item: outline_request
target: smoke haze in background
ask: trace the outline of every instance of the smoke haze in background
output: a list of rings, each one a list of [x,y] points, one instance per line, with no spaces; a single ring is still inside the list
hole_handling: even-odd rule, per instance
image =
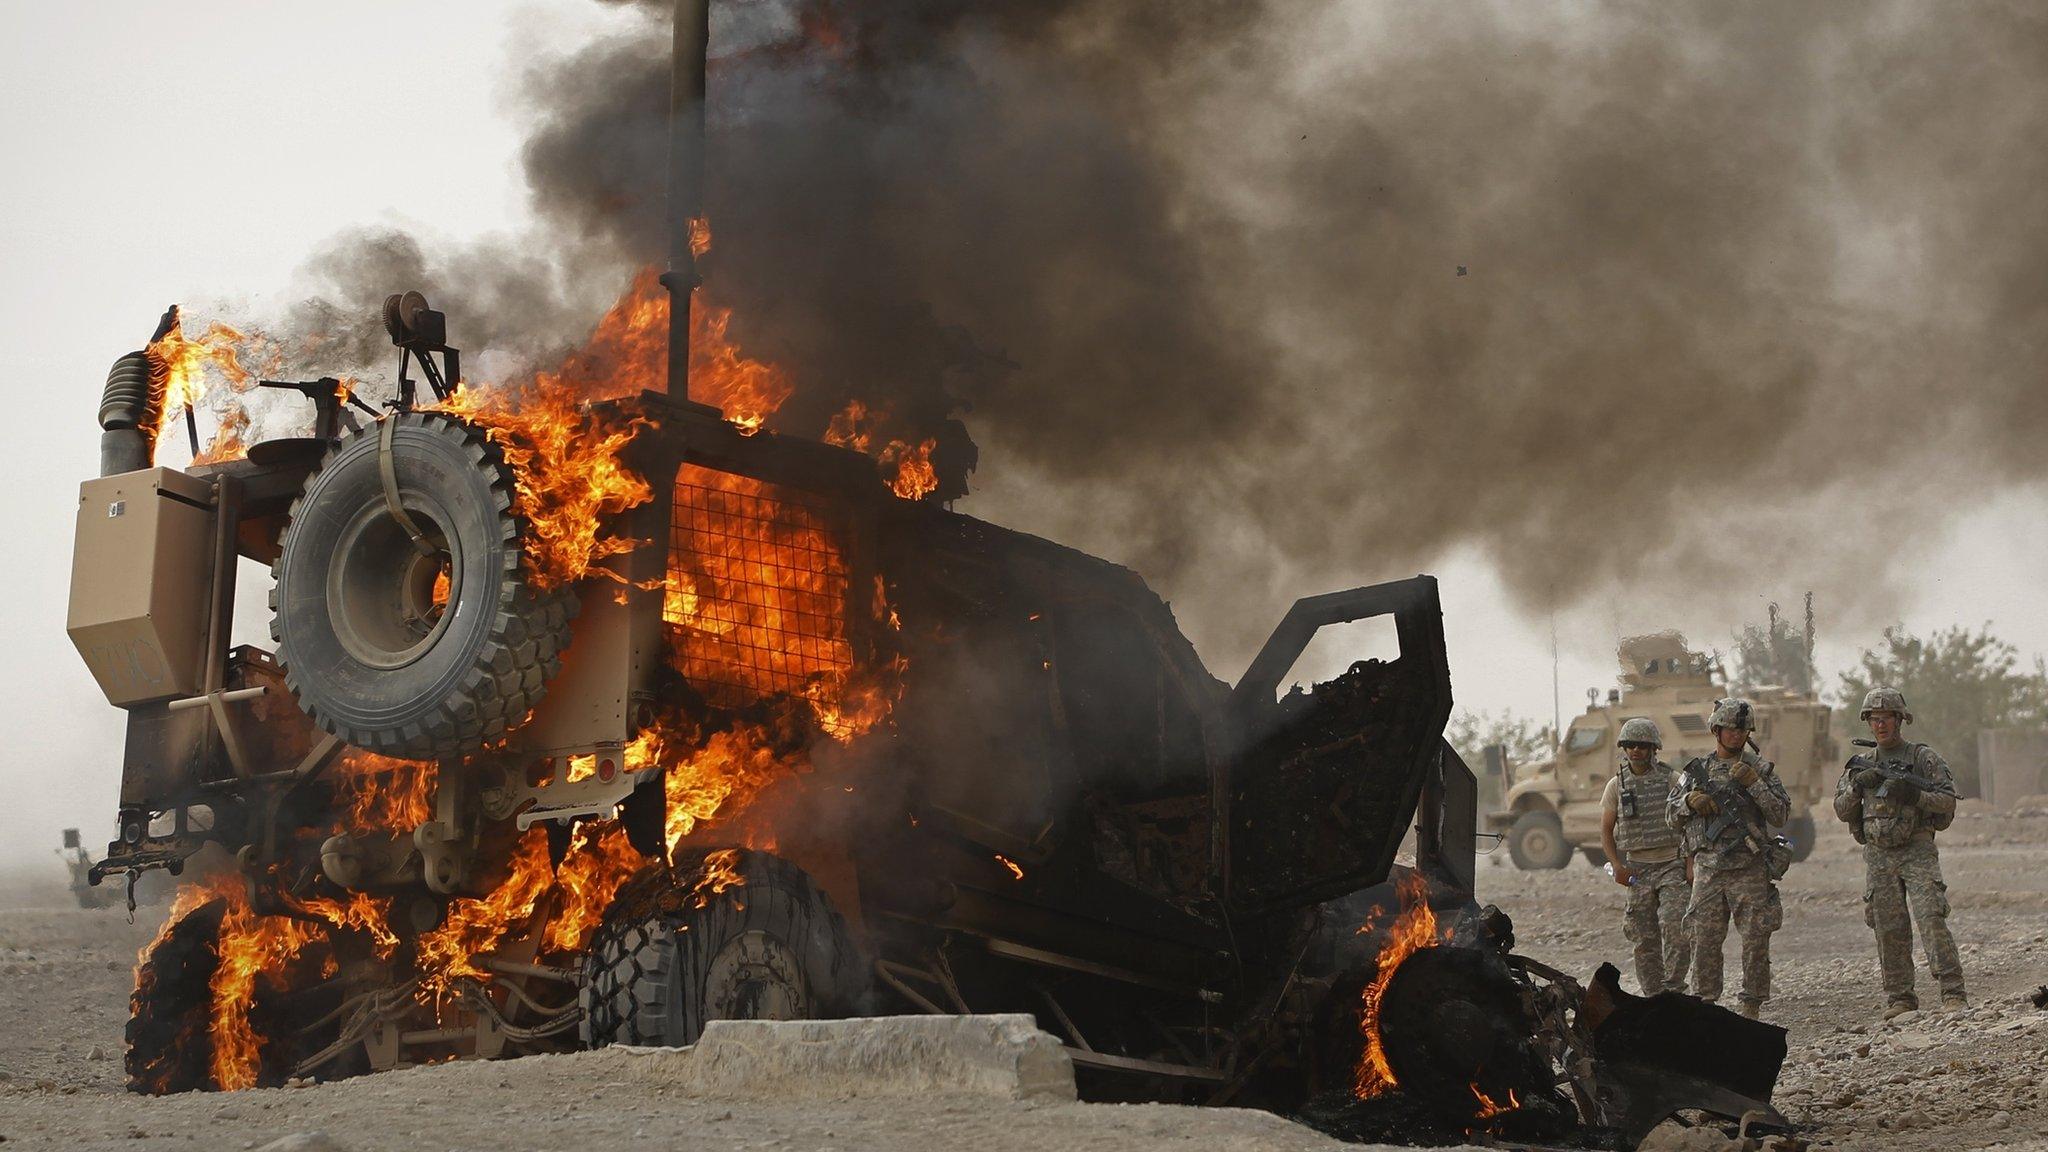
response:
[[[1838,619],[1880,621],[1894,610],[1891,576],[1912,549],[1865,536],[1883,518],[1908,537],[1991,486],[2039,483],[2048,396],[2048,13],[2016,5],[1796,5],[1215,3],[1097,0],[988,5],[958,0],[736,0],[714,5],[707,202],[715,240],[702,271],[740,346],[789,370],[799,390],[772,426],[812,436],[851,398],[884,408],[907,431],[962,413],[984,449],[972,511],[1131,563],[1176,600],[1221,672],[1235,666],[1294,594],[1415,572],[1456,551],[1486,558],[1526,609],[1566,609],[1622,594],[1643,614],[1704,600],[1746,611],[1759,588],[1815,587]],[[385,293],[417,285],[450,313],[457,344],[534,358],[577,338],[635,270],[661,254],[669,7],[625,4],[614,34],[524,65],[525,171],[540,224],[535,233],[443,249],[387,228],[344,235],[310,260],[293,330],[325,336],[318,356],[389,373],[375,309]]]

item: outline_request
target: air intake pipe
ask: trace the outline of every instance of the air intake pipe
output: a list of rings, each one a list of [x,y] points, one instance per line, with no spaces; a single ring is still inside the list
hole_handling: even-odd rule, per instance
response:
[[[97,419],[102,429],[99,475],[108,476],[147,468],[153,466],[156,436],[162,420],[162,383],[152,380],[152,363],[146,350],[137,350],[120,356],[108,372]],[[178,325],[178,308],[174,305],[165,312],[150,343],[154,345]]]

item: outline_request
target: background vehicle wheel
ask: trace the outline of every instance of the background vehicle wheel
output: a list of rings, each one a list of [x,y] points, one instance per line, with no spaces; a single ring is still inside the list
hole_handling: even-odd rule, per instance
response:
[[[423,554],[386,504],[377,428],[343,440],[310,477],[291,511],[273,574],[271,633],[287,680],[301,707],[321,728],[358,747],[399,757],[434,758],[458,755],[504,734],[539,702],[567,644],[576,601],[569,590],[539,591],[523,563],[510,472],[482,432],[442,413],[393,414],[391,453],[401,504],[433,550]]]
[[[1814,849],[1817,838],[1817,828],[1811,812],[1803,812],[1791,818],[1781,831],[1791,842],[1794,852],[1794,862],[1803,861],[1809,857]]]
[[[1508,843],[1511,859],[1521,870],[1548,870],[1561,869],[1569,863],[1573,850],[1562,834],[1561,822],[1555,813],[1544,811],[1523,812],[1515,821],[1508,832]]]
[[[718,854],[744,882],[714,894],[694,891],[703,869],[678,865],[673,873],[662,869],[621,891],[592,942],[585,969],[583,1039],[593,1047],[615,1043],[680,1047],[696,1042],[708,1021],[718,1019],[814,1019],[847,1015],[866,986],[866,963],[854,946],[843,920],[800,868],[766,853],[727,850]]]
[[[1595,868],[1602,868],[1609,862],[1603,847],[1583,847],[1578,850],[1584,859]]]

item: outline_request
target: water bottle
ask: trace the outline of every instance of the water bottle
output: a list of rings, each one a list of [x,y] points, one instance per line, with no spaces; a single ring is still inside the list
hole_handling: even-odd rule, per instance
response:
[[[1603,869],[1606,875],[1610,880],[1614,880],[1615,872],[1612,862],[1609,862],[1603,865]],[[1629,886],[1634,886],[1635,879],[1632,875],[1629,882]]]

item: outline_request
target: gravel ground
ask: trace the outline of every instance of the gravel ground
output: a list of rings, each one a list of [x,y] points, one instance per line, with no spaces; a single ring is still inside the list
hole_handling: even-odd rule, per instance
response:
[[[121,1090],[120,1045],[134,954],[150,938],[162,909],[145,909],[130,926],[122,913],[68,908],[59,873],[0,888],[0,1135],[10,1147],[257,1149],[283,1137],[323,1132],[331,1143],[299,1139],[300,1151],[388,1149],[557,1149],[575,1142],[763,1150],[836,1149],[1150,1149],[1208,1147],[1279,1150],[1351,1148],[1261,1112],[1150,1106],[1008,1103],[984,1099],[850,1100],[774,1105],[672,1097],[606,1084],[598,1067],[573,1056],[424,1068],[317,1087],[147,1100]],[[1973,1007],[1959,1014],[1926,1013],[1883,1024],[1873,941],[1861,918],[1859,851],[1838,826],[1825,828],[1819,848],[1785,880],[1787,924],[1774,943],[1776,994],[1765,1015],[1792,1031],[1778,1102],[1815,1146],[1901,1150],[2048,1149],[2048,1012],[2033,1008],[2026,994],[2048,980],[2048,817],[1992,817],[1967,805],[1941,846]],[[1619,887],[1581,861],[1560,872],[1521,873],[1501,853],[1481,861],[1480,895],[1515,917],[1519,951],[1585,977],[1604,959],[1627,967]],[[1923,999],[1935,1000],[1923,971]]]

